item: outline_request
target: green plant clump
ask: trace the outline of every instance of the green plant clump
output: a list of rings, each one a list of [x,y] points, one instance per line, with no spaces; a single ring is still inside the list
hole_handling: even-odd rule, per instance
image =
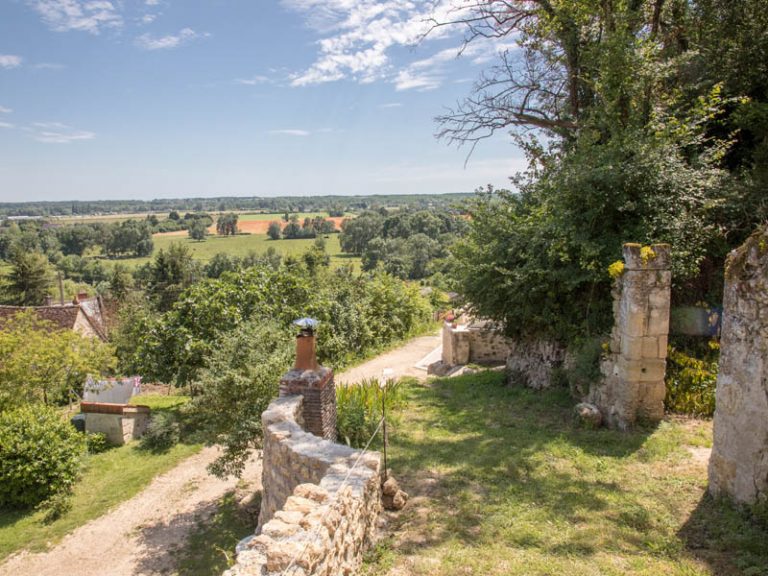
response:
[[[87,433],[85,437],[86,441],[87,450],[89,454],[98,454],[104,452],[112,447],[104,433]]]
[[[162,413],[156,413],[153,417],[146,431],[141,440],[141,448],[154,452],[163,452],[168,450],[178,443],[180,439],[181,431],[180,426],[173,415]]]
[[[337,437],[348,445],[357,448],[364,447],[377,430],[382,414],[382,398],[387,414],[387,419],[391,419],[393,410],[401,406],[405,402],[400,381],[389,380],[383,388],[376,379],[371,378],[354,385],[340,386],[336,388],[337,408]]]
[[[52,408],[41,405],[29,405],[0,414],[0,506],[15,507],[31,507],[58,495],[70,492],[79,474],[81,459],[85,449],[85,439]]]
[[[719,345],[715,342],[709,342],[709,349],[703,352],[689,354],[673,346],[668,347],[668,359],[666,377],[666,391],[665,406],[669,411],[696,416],[705,416],[710,417],[714,414],[715,406],[715,392],[719,363]]]

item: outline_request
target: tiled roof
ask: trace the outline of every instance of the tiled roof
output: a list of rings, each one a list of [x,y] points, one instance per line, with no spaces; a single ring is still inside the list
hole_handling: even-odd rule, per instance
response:
[[[101,324],[93,318],[82,308],[80,304],[67,304],[55,306],[23,307],[7,306],[0,306],[0,319],[11,318],[21,311],[26,310],[33,310],[39,318],[53,323],[57,328],[65,330],[74,330],[78,315],[82,311],[84,316],[95,332],[102,340],[106,340],[106,336],[105,331]]]

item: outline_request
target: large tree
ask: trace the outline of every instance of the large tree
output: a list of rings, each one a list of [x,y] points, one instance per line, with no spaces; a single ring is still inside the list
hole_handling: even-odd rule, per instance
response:
[[[47,257],[42,254],[35,252],[29,252],[19,249],[14,251],[10,261],[11,269],[6,278],[6,290],[9,302],[21,306],[32,306],[43,305],[52,283],[52,275]]]

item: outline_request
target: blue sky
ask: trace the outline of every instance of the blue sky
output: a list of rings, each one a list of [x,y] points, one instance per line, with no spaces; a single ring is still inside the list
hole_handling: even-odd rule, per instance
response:
[[[468,92],[474,79],[504,45],[498,43],[474,44],[461,58],[455,58],[464,31],[447,26],[419,41],[429,15],[451,9],[447,0],[0,0],[0,201],[217,196],[422,193],[471,191],[488,183],[506,187],[508,177],[524,165],[522,155],[504,134],[481,143],[464,168],[466,152],[434,139],[434,117]]]

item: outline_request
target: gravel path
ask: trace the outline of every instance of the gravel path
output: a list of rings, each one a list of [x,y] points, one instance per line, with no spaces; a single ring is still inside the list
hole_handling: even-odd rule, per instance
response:
[[[411,340],[401,347],[384,354],[335,376],[335,381],[339,384],[353,384],[367,378],[377,378],[381,376],[384,369],[393,369],[394,377],[413,376],[420,378],[426,378],[427,374],[425,370],[416,368],[416,364],[432,352],[442,343],[440,334],[436,334],[417,338]]]
[[[221,480],[207,474],[206,466],[216,458],[217,448],[205,448],[199,453],[187,459],[170,471],[155,478],[145,490],[106,514],[75,530],[49,551],[38,553],[22,552],[11,557],[0,566],[0,576],[125,576],[171,574],[175,569],[174,552],[183,545],[189,533],[200,519],[213,514],[221,498],[238,484],[238,479]],[[248,464],[243,478],[248,481],[252,490],[260,489],[261,460],[254,458]]]

